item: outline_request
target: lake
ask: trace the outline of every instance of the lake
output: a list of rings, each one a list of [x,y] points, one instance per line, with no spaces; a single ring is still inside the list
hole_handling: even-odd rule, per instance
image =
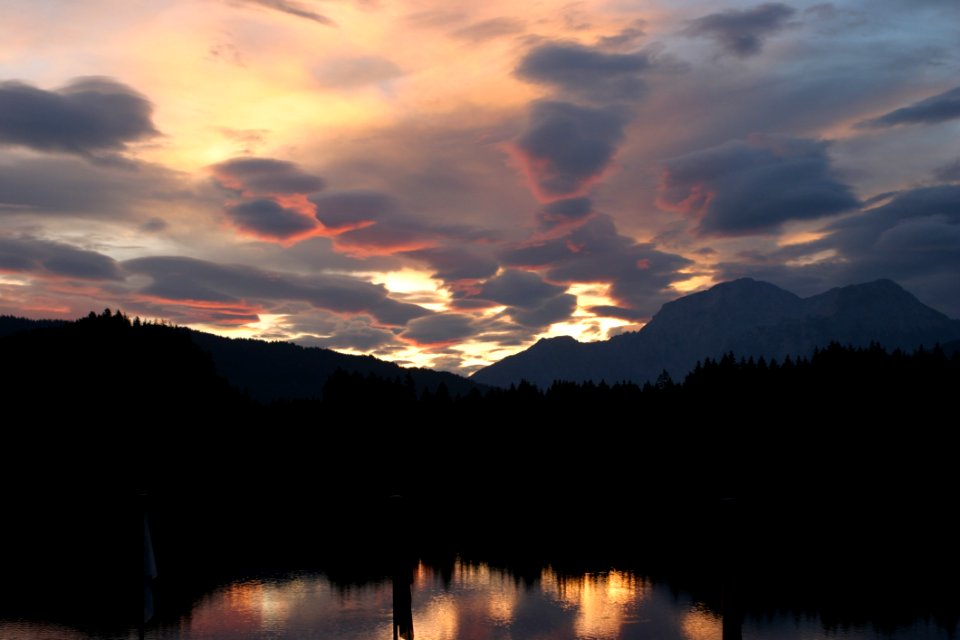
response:
[[[441,569],[420,562],[412,569],[408,612],[412,613],[413,634],[405,634],[418,640],[602,640],[625,639],[694,640],[809,640],[822,639],[877,640],[944,640],[957,637],[958,627],[925,618],[896,628],[875,629],[873,625],[827,624],[817,612],[783,611],[744,616],[742,625],[728,624],[725,630],[722,615],[684,591],[622,569],[563,576],[550,567],[521,576],[488,565],[457,560]],[[315,572],[287,572],[230,580],[196,598],[190,611],[174,617],[162,616],[146,627],[144,637],[151,640],[301,640],[318,639],[363,640],[393,638],[395,585],[402,602],[406,585],[383,579],[349,585],[333,582],[326,574]],[[7,640],[127,640],[140,637],[137,629],[104,633],[81,631],[62,624],[0,618],[0,638]]]

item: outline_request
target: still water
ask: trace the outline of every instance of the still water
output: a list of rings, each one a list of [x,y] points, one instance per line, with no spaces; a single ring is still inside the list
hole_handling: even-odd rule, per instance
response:
[[[801,616],[785,613],[753,620],[748,616],[738,629],[728,623],[725,637],[722,617],[684,594],[647,581],[631,573],[614,570],[562,578],[549,568],[526,580],[482,564],[457,563],[445,574],[421,563],[412,574],[410,606],[415,640],[605,640],[620,639],[709,640],[741,637],[746,640],[885,639],[939,640],[957,636],[932,622],[923,620],[909,627],[881,633],[868,626],[825,629],[817,615]],[[321,573],[297,573],[242,580],[226,584],[197,600],[191,612],[172,622],[147,627],[144,637],[150,640],[285,640],[289,639],[388,640],[394,637],[394,586],[391,580],[352,587],[335,584]],[[89,634],[60,625],[14,620],[0,620],[0,639],[9,640],[129,640],[140,637],[137,629],[121,634]]]

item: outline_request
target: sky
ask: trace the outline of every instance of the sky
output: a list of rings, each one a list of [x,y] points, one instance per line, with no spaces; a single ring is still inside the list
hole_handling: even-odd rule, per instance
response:
[[[552,335],[596,341],[639,328],[667,301],[726,280],[752,276],[803,295],[888,277],[952,318],[960,315],[960,4],[954,0],[860,0],[773,2],[647,0],[509,1],[388,0],[0,0],[0,315],[71,319],[106,308],[229,336],[284,340],[466,374]]]

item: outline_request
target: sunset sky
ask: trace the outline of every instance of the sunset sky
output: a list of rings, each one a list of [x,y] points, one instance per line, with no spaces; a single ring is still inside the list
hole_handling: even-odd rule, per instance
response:
[[[639,328],[665,301],[724,280],[750,275],[803,295],[888,277],[952,317],[960,317],[960,6],[955,0],[859,0],[775,2],[668,0],[554,0],[462,2],[427,0],[0,0],[0,313],[39,318],[75,318],[106,307],[226,335],[285,340],[465,373],[524,348],[540,337],[564,335],[592,341]]]

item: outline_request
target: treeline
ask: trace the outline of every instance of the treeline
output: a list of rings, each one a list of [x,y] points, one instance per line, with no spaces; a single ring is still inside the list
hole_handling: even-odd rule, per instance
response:
[[[632,473],[638,465],[650,471],[670,467],[671,487],[709,487],[710,493],[739,492],[751,472],[784,476],[785,459],[820,464],[814,483],[836,475],[835,466],[878,464],[892,454],[900,466],[953,449],[936,447],[948,433],[948,419],[960,382],[960,355],[936,347],[909,353],[884,350],[880,344],[858,349],[833,343],[804,358],[770,361],[729,355],[700,363],[684,380],[675,381],[665,372],[648,384],[556,382],[544,390],[523,382],[505,389],[474,386],[467,392],[452,393],[444,383],[432,388],[415,382],[409,373],[390,378],[367,372],[339,370],[316,383],[316,399],[259,403],[224,379],[211,355],[193,341],[189,330],[106,311],[73,322],[48,325],[0,337],[0,393],[11,417],[5,437],[99,458],[116,451],[114,463],[124,467],[128,460],[151,460],[149,478],[164,479],[169,460],[177,460],[180,475],[201,475],[236,464],[287,466],[287,473],[318,466],[327,469],[354,468],[393,488],[425,483],[449,461],[482,466],[495,459],[502,469],[519,470],[547,465],[559,473],[573,468],[601,470],[612,477]],[[412,464],[427,457],[431,465]]]

